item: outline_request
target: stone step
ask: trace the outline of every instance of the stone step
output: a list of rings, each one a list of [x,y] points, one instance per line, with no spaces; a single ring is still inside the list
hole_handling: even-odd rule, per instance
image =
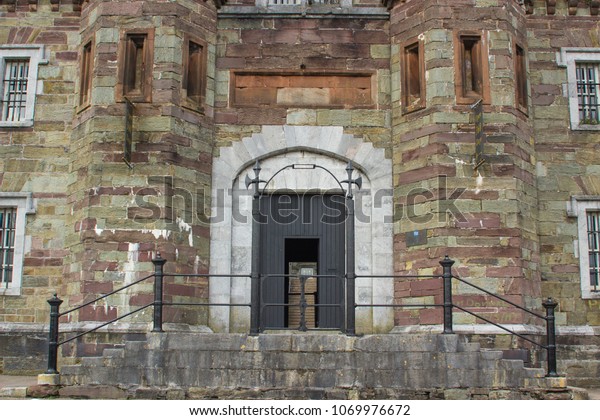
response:
[[[235,386],[241,389],[294,389],[299,388],[330,389],[396,389],[401,390],[478,388],[487,389],[518,388],[527,383],[540,388],[543,384],[544,369],[525,368],[523,360],[503,360],[503,350],[482,350],[478,343],[469,343],[464,336],[436,334],[376,335],[361,337],[350,337],[339,334],[302,335],[296,334],[267,334],[256,337],[240,334],[148,333],[148,341],[126,342],[122,348],[106,349],[103,357],[84,357],[80,366],[65,366],[62,370],[64,382],[73,385],[107,385],[167,387],[174,384],[187,388],[194,387],[219,388]]]

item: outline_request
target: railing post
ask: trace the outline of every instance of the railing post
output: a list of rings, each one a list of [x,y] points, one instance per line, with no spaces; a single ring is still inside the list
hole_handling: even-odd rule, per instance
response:
[[[157,252],[156,258],[152,260],[154,267],[154,282],[154,303],[153,326],[152,332],[163,332],[162,326],[163,318],[163,280],[164,276],[163,267],[167,261],[161,257],[160,252]]]
[[[306,300],[305,289],[307,277],[301,274],[300,279],[301,286],[300,307],[300,322],[299,331],[307,331],[306,318],[306,312],[307,304]]]
[[[261,285],[260,262],[260,231],[261,227],[260,202],[261,193],[259,188],[261,183],[260,176],[261,167],[258,159],[253,168],[255,176],[252,180],[247,174],[245,182],[247,190],[250,185],[254,185],[254,190],[252,204],[252,232],[251,241],[252,245],[251,268],[251,288],[250,329],[249,334],[254,336],[260,334],[260,322],[262,305],[261,302]]]
[[[49,342],[48,351],[48,368],[45,374],[58,374],[57,366],[58,348],[59,322],[59,308],[63,301],[54,294],[52,298],[47,301],[50,306]]]
[[[355,264],[355,202],[353,196],[353,185],[360,189],[362,185],[362,177],[353,178],[354,169],[351,161],[349,161],[346,167],[347,179],[341,183],[347,183],[346,202],[346,218],[345,222],[346,234],[346,305],[346,334],[351,336],[356,335],[356,297],[355,292],[356,279]]]
[[[547,341],[546,350],[547,348],[547,366],[548,368],[547,377],[557,377],[556,342],[555,317],[555,308],[559,304],[550,297],[542,303],[546,310]]]
[[[347,282],[346,287],[346,309],[347,313],[346,326],[346,334],[352,336],[356,334],[356,307],[355,286],[356,282],[355,265],[355,216],[354,201],[352,195],[348,195],[346,199],[347,214],[346,217],[346,269]]]
[[[453,313],[452,290],[452,267],[455,262],[446,255],[444,259],[440,263],[443,268],[443,295],[444,301],[443,305],[444,313],[444,325],[443,334],[453,334]]]

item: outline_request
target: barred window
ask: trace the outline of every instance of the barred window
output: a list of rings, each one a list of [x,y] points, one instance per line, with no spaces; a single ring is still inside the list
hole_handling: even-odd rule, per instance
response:
[[[0,87],[0,127],[20,127],[33,125],[37,80],[38,66],[47,62],[44,58],[44,47],[40,45],[12,45],[0,45],[0,73],[2,80]]]
[[[28,86],[29,64],[29,59],[19,60],[14,60],[10,59],[5,61],[5,70],[3,80],[2,112],[1,117],[2,121],[23,121],[26,116],[26,107]]]
[[[572,196],[567,208],[568,215],[577,219],[577,239],[574,251],[575,255],[579,260],[579,265],[581,296],[585,299],[600,299],[600,201],[597,196]]]
[[[598,95],[599,79],[598,75],[599,65],[595,63],[577,63],[576,68],[577,92],[579,112],[579,119],[581,124],[597,124],[600,122],[598,108],[599,104],[598,99]]]
[[[35,214],[35,209],[34,202],[31,193],[13,192],[0,192],[0,296],[20,295],[21,289],[26,238],[25,231],[26,218],[28,214]]]
[[[13,279],[13,264],[15,244],[17,208],[0,208],[0,287],[7,288],[11,286]]]
[[[591,289],[596,292],[599,291],[600,260],[600,212],[595,211],[587,213],[588,239],[590,285]]]
[[[569,110],[571,129],[575,130],[596,131],[600,131],[600,113],[598,107],[600,76],[600,48],[595,47],[591,48],[585,47],[563,47],[557,57],[557,64],[566,68],[567,74],[567,84],[566,86],[569,104]]]

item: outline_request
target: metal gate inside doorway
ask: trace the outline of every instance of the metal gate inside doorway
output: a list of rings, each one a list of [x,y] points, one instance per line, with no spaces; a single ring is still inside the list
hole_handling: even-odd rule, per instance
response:
[[[286,328],[297,329],[301,327],[309,329],[342,329],[344,324],[345,248],[345,219],[346,215],[345,198],[342,194],[289,194],[265,194],[260,199],[261,228],[260,233],[260,272],[261,330]]]
[[[253,185],[252,216],[251,312],[250,334],[255,335],[266,329],[290,328],[304,331],[310,328],[327,329],[339,329],[350,335],[355,335],[355,254],[353,185],[360,189],[362,182],[362,177],[353,178],[354,167],[349,161],[345,169],[348,179],[340,180],[328,169],[316,164],[290,164],[279,169],[266,182],[260,178],[261,166],[257,160],[253,168],[254,179],[246,175],[245,182],[247,188]],[[293,193],[278,194],[267,190],[270,183],[277,175],[286,170],[318,170],[333,178],[339,188],[330,193]]]

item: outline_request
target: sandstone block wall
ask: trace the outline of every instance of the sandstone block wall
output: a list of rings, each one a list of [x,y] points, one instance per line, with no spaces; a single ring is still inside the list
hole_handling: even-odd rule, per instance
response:
[[[27,216],[24,265],[20,296],[0,296],[0,323],[27,323],[46,322],[49,311],[46,301],[63,283],[63,262],[68,253],[65,242],[64,232],[70,229],[67,219],[71,209],[66,199],[68,193],[66,188],[70,178],[70,147],[71,123],[74,115],[75,91],[74,86],[77,73],[78,58],[75,46],[79,41],[79,14],[70,3],[53,11],[49,4],[30,5],[27,1],[0,5],[0,44],[44,44],[46,63],[39,66],[36,104],[34,117],[35,123],[32,127],[0,129],[0,191],[9,193],[18,192],[31,192],[34,201],[35,213]]]
[[[522,305],[538,309],[541,295],[559,299],[558,323],[571,326],[600,325],[598,299],[581,299],[579,264],[575,250],[576,220],[567,215],[566,206],[573,195],[599,195],[597,132],[570,130],[565,68],[557,63],[556,53],[566,47],[598,47],[599,29],[596,3],[531,0],[522,7],[510,0],[398,1],[388,4],[389,12],[374,1],[354,2],[356,7],[327,17],[318,6],[310,18],[257,13],[251,1],[229,2],[219,10],[213,2],[119,2],[98,0],[77,4],[19,2],[0,5],[0,44],[44,44],[47,62],[39,68],[34,127],[0,130],[0,192],[32,192],[36,211],[28,216],[21,296],[0,296],[0,322],[45,324],[49,315],[46,301],[54,290],[67,299],[63,307],[69,307],[120,287],[152,270],[151,258],[159,249],[170,262],[166,270],[184,273],[205,273],[209,265],[210,227],[204,210],[209,208],[213,159],[225,148],[263,132],[264,126],[342,126],[345,135],[373,145],[394,161],[394,272],[421,275],[440,272],[438,261],[447,253],[457,261],[455,272]],[[151,102],[135,104],[133,169],[121,162],[125,111],[118,93],[118,46],[124,30],[142,28],[154,30]],[[484,106],[486,163],[474,171],[474,132],[469,106],[455,102],[455,34],[464,30],[479,31],[488,49],[490,102]],[[421,36],[425,47],[426,108],[402,114],[399,54],[403,42]],[[186,34],[206,41],[207,67],[206,94],[202,110],[186,108],[181,96],[182,50]],[[142,286],[129,296],[110,299],[64,321],[98,321],[150,302],[152,290]],[[466,288],[456,286],[457,303],[479,311],[488,303],[496,307],[488,316],[503,323],[528,323],[529,319]],[[435,281],[398,282],[394,297],[403,303],[441,303],[441,289]],[[208,280],[197,277],[173,280],[167,286],[168,299],[175,302],[204,301],[208,298]],[[529,109],[519,109],[514,102],[514,43],[528,52]],[[78,106],[81,47],[90,39],[94,45],[94,68],[90,106]],[[440,310],[396,311],[396,326],[440,323]],[[198,325],[207,323],[206,310],[170,310],[167,320]],[[248,88],[257,89],[268,79],[255,104],[241,92]],[[425,243],[409,244],[406,239],[416,231],[424,231]],[[275,80],[293,79],[297,85],[278,85]],[[475,323],[470,316],[457,316],[458,322]]]
[[[532,113],[517,106],[515,95],[515,44],[527,49],[527,24],[524,10],[513,1],[484,2],[466,0],[442,4],[436,1],[404,1],[391,10],[392,65],[393,81],[393,155],[396,178],[394,182],[397,211],[395,215],[395,271],[402,274],[440,274],[439,261],[447,254],[456,261],[455,274],[476,280],[478,285],[506,297],[518,304],[534,307],[539,305],[539,248],[537,236],[537,195],[534,169]],[[475,168],[475,136],[472,112],[469,104],[461,104],[457,99],[455,86],[457,37],[466,33],[481,37],[483,54],[489,74],[483,84],[489,83],[489,96],[484,92],[483,120],[486,139],[484,164]],[[416,37],[423,40],[426,84],[426,105],[424,109],[402,114],[399,54],[403,44]],[[455,284],[456,303],[482,313],[497,323],[527,323],[527,316],[471,289]],[[397,283],[396,297],[406,303],[441,304],[441,290],[436,280],[426,285],[419,281]],[[440,323],[442,312],[436,308],[422,311],[397,311],[396,325]],[[426,240],[417,244],[409,243],[406,238],[421,230]],[[477,322],[472,316],[457,314],[457,321],[469,323]],[[484,309],[487,305],[496,306],[494,310]]]
[[[67,305],[72,306],[127,284],[153,270],[151,259],[158,251],[169,261],[166,270],[183,274],[206,273],[208,261],[208,227],[205,209],[210,186],[215,82],[214,68],[216,33],[216,14],[213,4],[200,2],[111,2],[97,1],[84,8],[81,20],[81,40],[93,39],[96,54],[90,107],[79,109],[75,117],[72,136],[71,165],[72,179],[68,186],[69,201],[74,211],[69,221],[72,228],[67,237],[68,257],[65,262],[67,278],[60,293],[68,297]],[[125,125],[125,103],[121,98],[118,58],[125,31],[147,31],[153,34],[150,101],[134,102],[132,168],[123,163],[123,140]],[[190,108],[184,100],[182,91],[184,39],[197,38],[206,44],[205,59],[207,64],[205,101],[197,108]],[[153,300],[152,284],[140,286],[123,297],[114,297],[98,307],[88,308],[79,313],[79,321],[98,321],[127,312]],[[171,278],[165,285],[166,300],[172,302],[201,301],[207,297],[207,279],[202,277]],[[206,311],[180,307],[167,309],[167,320],[196,324],[206,323]],[[148,312],[144,312],[135,321],[148,320]]]

